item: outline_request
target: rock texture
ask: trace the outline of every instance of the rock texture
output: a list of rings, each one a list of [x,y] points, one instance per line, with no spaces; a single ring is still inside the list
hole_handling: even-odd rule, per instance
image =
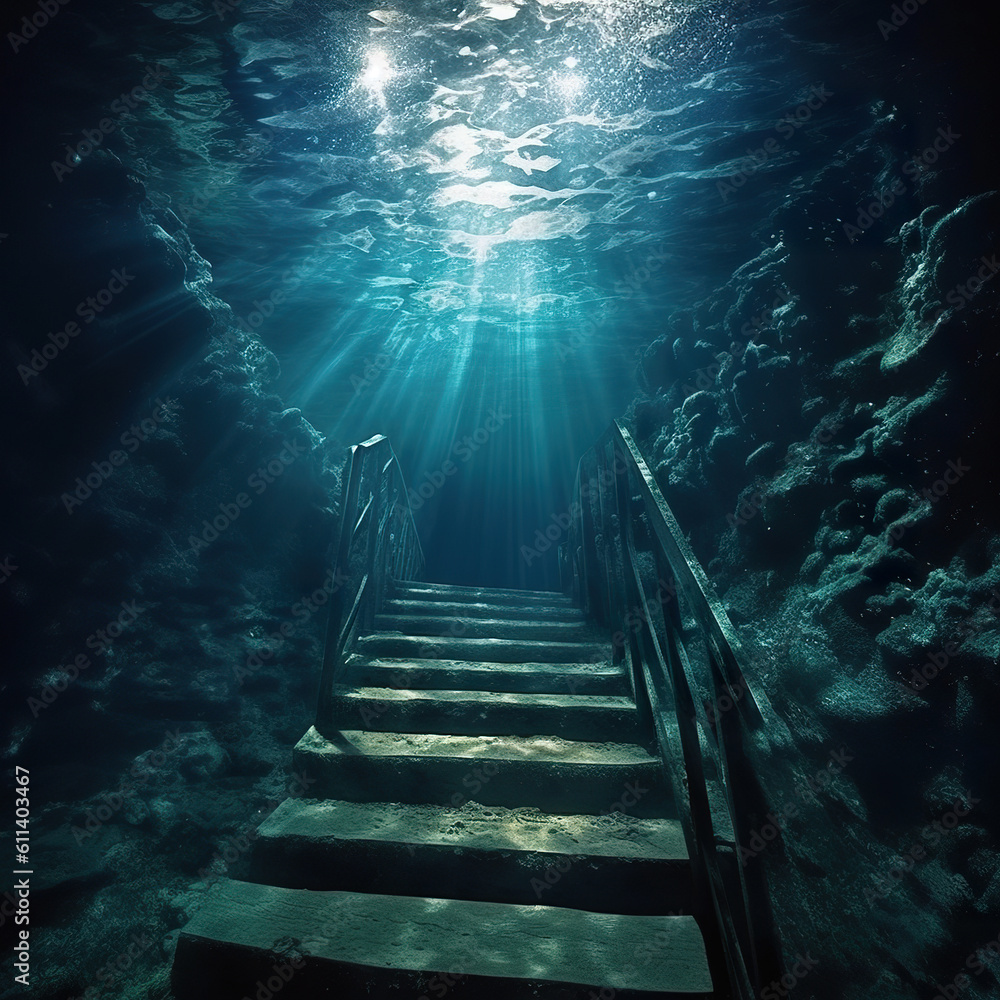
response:
[[[148,996],[150,988],[165,988],[175,931],[186,918],[190,883],[241,869],[254,828],[294,787],[289,748],[312,721],[324,613],[334,588],[324,575],[326,550],[335,520],[344,453],[272,392],[278,361],[211,291],[211,267],[193,247],[177,217],[150,204],[140,177],[107,149],[96,149],[61,176],[50,168],[51,141],[93,95],[73,82],[91,57],[72,9],[62,9],[41,43],[20,50],[10,98],[20,103],[8,139],[18,156],[5,157],[3,267],[11,293],[5,301],[3,386],[2,555],[10,571],[0,591],[0,620],[4,631],[3,746],[5,765],[30,764],[32,791],[32,859],[40,876],[33,886],[32,997]],[[120,67],[110,55],[104,67],[112,86]]]
[[[629,411],[630,422],[747,645],[750,677],[788,725],[761,762],[764,787],[777,816],[789,801],[803,807],[749,862],[767,865],[786,956],[810,949],[822,972],[796,985],[794,996],[915,998],[950,987],[971,998],[995,995],[997,974],[983,949],[996,938],[997,884],[995,769],[1000,688],[1000,575],[993,398],[1000,369],[996,340],[998,193],[982,170],[987,125],[959,91],[942,92],[935,74],[943,59],[960,59],[968,86],[985,87],[963,16],[926,7],[913,15],[912,36],[862,43],[874,15],[845,4],[812,19],[790,20],[788,30],[850,38],[859,56],[849,69],[821,64],[834,93],[851,87],[872,95],[868,123],[846,144],[833,148],[806,188],[789,194],[760,229],[761,250],[704,300],[674,313],[640,362],[644,393]]]
[[[716,291],[674,312],[640,361],[642,392],[628,419],[751,650],[751,677],[787,724],[761,774],[776,814],[791,802],[801,811],[748,862],[767,865],[787,958],[808,953],[818,969],[794,985],[796,998],[918,1000],[946,987],[968,998],[996,995],[994,954],[1000,898],[996,786],[1000,585],[995,430],[998,215],[992,39],[978,10],[941,3],[872,5],[842,1],[825,5],[743,4],[739,14],[764,27],[781,15],[784,36],[835,95],[838,127],[810,153],[754,173],[721,214],[724,237],[704,248],[704,205],[719,206],[713,180],[692,176],[691,258],[719,271]],[[38,954],[34,998],[163,996],[178,927],[212,896],[218,874],[242,874],[257,825],[308,779],[290,772],[288,749],[311,724],[323,613],[332,593],[323,558],[335,515],[343,452],[274,394],[278,361],[211,292],[211,267],[187,236],[188,203],[165,209],[157,187],[178,163],[210,175],[198,147],[172,149],[156,116],[126,116],[83,158],[65,150],[103,102],[137,84],[131,31],[147,6],[75,0],[13,53],[3,169],[0,251],[6,281],[0,403],[6,446],[0,475],[5,766],[28,759],[39,797],[33,804]],[[170,5],[199,28],[188,62],[221,40],[232,22],[193,5]],[[176,115],[194,117],[199,89],[187,86]],[[733,248],[754,239],[758,250],[730,269]],[[37,11],[35,2],[13,3],[9,24]],[[217,196],[208,176],[190,204]],[[167,65],[160,92],[182,89]]]

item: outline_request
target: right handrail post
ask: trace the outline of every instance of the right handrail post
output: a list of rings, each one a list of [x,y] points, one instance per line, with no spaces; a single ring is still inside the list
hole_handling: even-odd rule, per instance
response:
[[[573,569],[566,574],[585,610],[630,643],[630,676],[636,698],[644,697],[653,710],[665,766],[677,793],[686,797],[681,814],[703,912],[715,925],[734,996],[741,1000],[754,1000],[782,965],[763,868],[745,872],[738,846],[749,838],[751,817],[760,811],[759,786],[747,753],[752,734],[762,737],[767,703],[754,694],[744,674],[742,646],[719,599],[628,430],[617,420],[580,461],[566,550]],[[739,691],[735,710],[708,720],[704,705],[694,693],[703,689],[695,675],[685,630],[694,621],[704,642],[702,679],[715,699]],[[640,560],[636,540],[637,517],[643,521],[643,533],[658,577],[657,596],[666,586],[668,595],[651,608],[647,592],[649,559]],[[720,787],[716,796],[708,793],[708,773]],[[662,714],[674,713],[674,725],[666,726]],[[719,830],[732,830],[733,842],[719,835]]]

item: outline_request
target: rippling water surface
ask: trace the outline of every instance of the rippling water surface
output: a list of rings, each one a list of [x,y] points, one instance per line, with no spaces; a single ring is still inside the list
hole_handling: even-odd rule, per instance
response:
[[[412,483],[433,494],[417,513],[434,576],[555,586],[554,553],[536,560],[520,550],[565,507],[577,458],[634,396],[636,353],[664,332],[665,318],[753,252],[752,235],[789,187],[805,185],[819,128],[776,127],[820,82],[784,42],[780,17],[747,4],[608,0],[529,0],[448,4],[426,0],[385,9],[357,3],[243,2],[207,9],[184,3],[147,3],[163,29],[139,40],[146,58],[156,49],[181,82],[159,101],[135,152],[154,192],[188,224],[196,245],[214,266],[215,289],[280,358],[280,393],[324,432],[347,444],[382,430],[390,435]],[[780,146],[760,165],[747,157],[771,137]],[[495,543],[472,555],[484,534]],[[822,128],[843,127],[830,112]]]

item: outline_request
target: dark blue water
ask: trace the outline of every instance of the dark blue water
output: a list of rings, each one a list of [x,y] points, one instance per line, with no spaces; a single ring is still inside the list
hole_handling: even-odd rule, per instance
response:
[[[833,102],[794,127],[759,165],[752,157],[787,111],[800,106],[819,82],[781,53],[778,18],[754,18],[747,4],[620,3],[477,4],[461,12],[423,3],[390,13],[360,3],[251,5],[211,18],[186,4],[148,4],[170,39],[169,65],[182,85],[163,95],[149,143],[171,148],[169,159],[138,151],[152,186],[188,226],[195,244],[213,264],[213,288],[282,362],[276,391],[324,433],[345,445],[386,432],[422,502],[416,513],[432,579],[547,588],[558,586],[555,545],[579,457],[635,396],[637,353],[663,333],[666,315],[708,290],[744,256],[765,205],[781,199],[768,174],[804,185],[812,145],[845,124],[843,103]],[[165,41],[146,26],[141,41],[162,48]]]
[[[40,997],[83,996],[136,932],[166,942],[145,954],[130,995],[165,995],[170,934],[188,918],[191,885],[288,793],[289,748],[312,721],[322,653],[327,547],[337,528],[335,465],[350,444],[387,433],[404,468],[431,580],[553,589],[577,461],[614,418],[626,416],[746,647],[752,685],[776,710],[771,759],[758,777],[776,812],[844,745],[853,760],[824,800],[768,854],[785,941],[822,959],[804,997],[932,997],[995,932],[996,735],[995,492],[996,282],[975,277],[998,250],[991,39],[979,4],[706,0],[481,0],[451,5],[420,0],[385,9],[332,0],[69,0],[25,43],[3,36],[7,117],[0,222],[7,457],[0,467],[0,627],[5,637],[3,745],[9,764],[30,765],[37,822],[32,861],[49,884],[38,896]],[[166,734],[182,736],[136,799],[82,852],[73,833]],[[966,790],[982,800],[972,818],[874,906],[865,896]],[[249,508],[234,502],[290,438],[313,442]],[[174,394],[179,406],[112,468],[123,433]],[[135,274],[94,324],[75,310],[123,269]],[[57,0],[9,0],[3,27],[13,27]],[[783,314],[750,349],[746,342],[768,308]],[[231,317],[259,338],[230,350]],[[967,471],[941,495],[926,491],[956,465]],[[904,682],[948,658],[926,690]],[[962,995],[991,997],[986,974]],[[114,643],[94,642],[125,611]],[[124,112],[115,102],[136,87],[142,99]],[[711,390],[683,410],[693,385]],[[73,318],[83,333],[58,343]]]

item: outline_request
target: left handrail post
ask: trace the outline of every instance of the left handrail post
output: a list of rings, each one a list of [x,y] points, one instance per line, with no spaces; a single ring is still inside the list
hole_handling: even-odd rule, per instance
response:
[[[395,575],[402,579],[416,579],[423,570],[424,558],[415,526],[401,469],[387,436],[378,435],[351,447],[347,464],[333,574],[339,585],[328,614],[316,723],[317,727],[327,727],[334,723],[336,687],[341,680],[347,655],[354,637],[362,631],[373,628],[376,614],[381,610]]]

